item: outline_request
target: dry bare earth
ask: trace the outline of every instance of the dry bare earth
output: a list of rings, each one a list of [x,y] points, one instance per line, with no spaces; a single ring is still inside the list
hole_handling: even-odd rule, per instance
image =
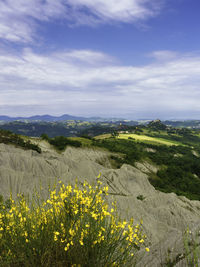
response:
[[[76,176],[80,182],[86,180],[92,183],[95,181],[95,177],[101,172],[103,181],[109,185],[110,200],[117,200],[118,206],[122,217],[128,218],[134,217],[136,223],[143,219],[144,230],[149,238],[151,252],[145,255],[137,266],[148,266],[152,267],[161,266],[166,262],[167,254],[169,248],[172,252],[170,257],[175,257],[178,253],[182,253],[183,246],[182,237],[182,233],[188,225],[192,231],[200,225],[200,201],[191,201],[183,197],[178,197],[174,193],[166,194],[155,190],[150,184],[148,180],[148,172],[152,171],[156,171],[156,168],[145,163],[143,164],[139,163],[134,167],[128,165],[124,165],[119,169],[112,169],[109,163],[108,157],[109,153],[104,151],[88,149],[68,147],[64,153],[58,153],[47,143],[42,140],[39,144],[43,150],[41,154],[30,150],[28,151],[9,145],[0,144],[0,193],[8,198],[11,190],[15,197],[18,193],[22,193],[31,195],[35,189],[39,190],[42,187],[41,195],[46,196],[48,191],[48,186],[53,184],[57,179],[61,179],[65,183],[70,183],[74,184]],[[136,199],[139,195],[143,196],[143,200]],[[183,264],[178,266],[184,266]]]

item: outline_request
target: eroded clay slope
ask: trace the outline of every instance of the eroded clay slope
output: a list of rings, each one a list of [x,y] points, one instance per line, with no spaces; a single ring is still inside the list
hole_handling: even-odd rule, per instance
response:
[[[56,153],[47,143],[43,142],[40,144],[43,151],[41,154],[30,150],[26,151],[19,148],[9,145],[0,144],[0,193],[8,198],[11,190],[14,197],[19,193],[22,193],[31,195],[35,189],[39,190],[42,186],[42,194],[46,195],[48,191],[48,186],[53,184],[56,180],[60,179],[65,183],[74,183],[76,178],[80,181],[86,180],[92,183],[101,171],[103,181],[109,185],[110,200],[117,200],[118,206],[122,217],[128,218],[133,217],[137,223],[143,218],[144,230],[148,236],[151,247],[151,253],[143,258],[138,266],[160,266],[165,260],[167,250],[173,248],[174,255],[182,252],[182,233],[188,225],[191,230],[197,227],[200,221],[200,201],[190,201],[184,197],[179,197],[172,193],[167,194],[157,191],[149,184],[147,172],[150,166],[139,164],[134,167],[128,165],[124,165],[119,169],[112,169],[109,167],[108,152],[97,150],[68,147],[64,153]],[[108,162],[103,166],[98,162]]]

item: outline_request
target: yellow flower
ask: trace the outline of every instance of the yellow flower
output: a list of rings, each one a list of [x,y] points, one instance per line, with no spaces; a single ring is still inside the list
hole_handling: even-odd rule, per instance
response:
[[[75,231],[74,230],[70,228],[69,233],[72,237],[73,236],[75,235]]]
[[[55,234],[56,236],[60,234],[59,232],[54,232],[54,236]]]
[[[74,187],[70,185],[66,186],[59,181],[60,185],[54,187],[52,192],[49,191],[50,198],[46,201],[40,200],[41,206],[33,203],[33,208],[29,209],[29,203],[24,199],[11,205],[10,211],[4,214],[3,205],[0,214],[0,240],[4,237],[3,230],[9,230],[8,232],[12,241],[18,232],[19,232],[25,243],[30,244],[31,240],[39,238],[39,230],[43,231],[46,228],[51,237],[55,245],[59,242],[63,249],[63,253],[67,253],[75,245],[86,246],[86,241],[89,237],[93,247],[106,241],[107,239],[107,231],[112,234],[112,238],[114,242],[119,242],[123,239],[125,246],[121,251],[123,253],[126,248],[130,249],[135,244],[141,247],[146,237],[142,234],[140,226],[141,224],[134,227],[132,219],[128,222],[117,219],[119,218],[115,214],[117,210],[116,203],[112,203],[113,206],[109,207],[105,196],[108,191],[108,186],[104,186],[100,180],[97,180],[96,187],[84,182],[83,187],[79,188],[77,181]],[[95,231],[93,240],[90,233]],[[148,252],[150,248],[146,248],[143,244],[143,248]],[[118,266],[118,260],[112,265],[114,266]],[[129,257],[133,255],[134,250],[129,253]],[[93,226],[97,223],[97,227]]]
[[[124,237],[127,233],[126,229],[123,233],[123,235]]]
[[[70,246],[69,242],[64,249],[66,252],[69,248]]]
[[[91,214],[94,219],[97,220],[98,217],[97,214],[96,215],[93,211]]]
[[[106,192],[108,191],[108,186],[106,186],[102,189]]]

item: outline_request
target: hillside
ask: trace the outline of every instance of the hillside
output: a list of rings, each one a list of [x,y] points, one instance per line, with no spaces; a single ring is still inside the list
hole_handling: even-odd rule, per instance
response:
[[[67,137],[78,136],[86,134],[96,134],[94,135],[100,134],[103,132],[112,132],[115,127],[119,124],[110,122],[99,122],[75,120],[59,121],[49,121],[51,122],[37,120],[39,121],[17,121],[5,122],[0,125],[1,130],[2,129],[11,131],[15,133],[32,137],[39,137],[43,134],[48,134],[49,137],[63,136]]]
[[[47,196],[48,186],[53,184],[57,179],[61,179],[65,183],[70,183],[74,184],[76,176],[81,183],[86,180],[92,183],[100,172],[104,183],[109,185],[109,196],[110,200],[117,200],[118,205],[122,217],[129,218],[133,216],[137,223],[143,218],[144,230],[148,237],[148,241],[150,245],[151,253],[142,258],[142,260],[138,266],[159,266],[166,261],[168,249],[174,247],[174,258],[177,254],[182,253],[182,233],[188,225],[192,230],[199,226],[200,206],[200,201],[191,201],[184,197],[179,197],[173,193],[168,194],[157,191],[148,181],[148,176],[157,171],[156,167],[146,162],[140,163],[136,163],[134,167],[123,163],[120,168],[113,169],[110,159],[111,154],[117,155],[101,149],[87,148],[77,148],[69,147],[64,151],[58,153],[47,141],[33,140],[41,149],[43,153],[40,154],[32,150],[25,150],[21,148],[6,144],[0,144],[0,194],[7,198],[12,190],[14,196],[20,193],[31,196],[32,192],[37,188],[43,196]]]
[[[120,167],[124,162],[133,166],[136,161],[146,161],[157,166],[158,169],[156,173],[150,174],[149,180],[154,187],[164,192],[174,192],[179,195],[183,195],[191,199],[200,200],[200,144],[200,136],[198,131],[183,129],[169,129],[163,130],[147,127],[136,128],[134,132],[121,131],[114,135],[106,134],[95,137],[95,141],[91,144],[100,147],[105,148],[112,152],[117,152],[123,154],[123,156],[112,158],[117,162],[116,166]]]
[[[128,164],[134,167],[137,161],[141,162],[145,161],[152,165],[156,166],[157,171],[149,174],[149,180],[154,187],[161,191],[170,193],[173,192],[179,195],[183,195],[190,199],[196,200],[200,200],[200,145],[199,147],[200,138],[199,134],[195,131],[183,129],[177,134],[172,135],[165,131],[159,131],[154,128],[151,132],[148,128],[135,129],[135,133],[126,133],[122,132],[113,134],[104,134],[93,138],[89,136],[77,137],[68,137],[58,136],[51,139],[47,134],[43,134],[42,138],[30,138],[18,135],[6,130],[0,130],[0,142],[7,144],[12,144],[15,146],[30,150],[35,150],[40,154],[41,150],[37,143],[40,140],[45,140],[59,153],[65,150],[67,146],[80,147],[85,147],[97,150],[98,149],[115,153],[109,156],[109,162],[111,167],[117,169],[124,164]]]

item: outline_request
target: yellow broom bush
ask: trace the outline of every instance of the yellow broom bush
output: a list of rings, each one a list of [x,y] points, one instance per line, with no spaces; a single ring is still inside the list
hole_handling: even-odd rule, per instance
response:
[[[49,198],[45,201],[29,201],[21,195],[15,202],[11,196],[9,201],[0,203],[0,266],[66,266],[96,266],[124,266],[133,265],[135,254],[144,244],[145,237],[142,233],[141,224],[134,225],[132,219],[128,222],[118,218],[115,202],[110,209],[106,197],[108,194],[108,187],[103,185],[99,178],[96,185],[92,186],[86,182],[80,187],[77,182],[73,188],[71,185],[65,185],[61,182],[49,192]],[[147,252],[150,249],[146,248]]]

